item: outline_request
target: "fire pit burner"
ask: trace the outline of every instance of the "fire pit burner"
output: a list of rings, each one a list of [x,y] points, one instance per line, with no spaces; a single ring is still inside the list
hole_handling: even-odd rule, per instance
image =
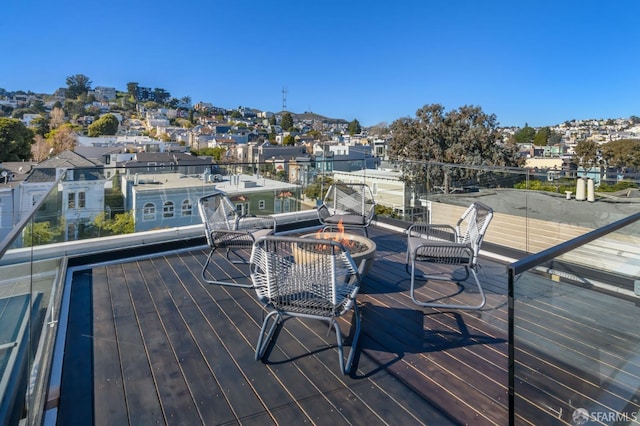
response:
[[[362,262],[366,261],[361,275],[366,275],[373,262],[375,256],[376,246],[375,242],[370,239],[360,235],[349,234],[342,232],[321,232],[318,233],[303,235],[302,238],[309,238],[333,240],[340,242],[349,252],[356,265],[360,267]],[[311,252],[320,253],[324,250],[326,250],[326,246],[319,245],[311,250]]]

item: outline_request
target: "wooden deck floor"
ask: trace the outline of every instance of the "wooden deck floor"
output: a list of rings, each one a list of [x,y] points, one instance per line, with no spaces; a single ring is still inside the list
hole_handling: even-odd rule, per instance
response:
[[[363,319],[355,371],[348,376],[340,374],[334,336],[327,333],[326,323],[288,319],[266,363],[254,361],[254,350],[264,312],[251,290],[208,285],[199,276],[208,251],[199,249],[96,267],[81,273],[74,279],[65,364],[58,417],[60,424],[202,424],[211,425],[234,424],[439,424],[504,425],[508,423],[507,279],[505,266],[483,259],[480,278],[487,293],[487,306],[481,311],[443,311],[416,307],[408,295],[409,278],[404,270],[405,241],[401,234],[374,228],[371,235],[378,247],[376,259],[357,298]],[[246,281],[248,268],[217,261],[220,276]],[[421,289],[425,297],[440,298],[456,289],[451,284],[431,283]],[[518,422],[536,424],[536,411],[529,409]],[[461,302],[478,294],[459,294],[454,297]],[[346,335],[348,317],[342,323]]]

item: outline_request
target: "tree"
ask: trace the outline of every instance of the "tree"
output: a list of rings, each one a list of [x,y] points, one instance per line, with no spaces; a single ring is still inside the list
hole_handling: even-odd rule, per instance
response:
[[[39,163],[47,158],[51,149],[51,147],[47,140],[42,136],[40,134],[36,134],[34,138],[34,142],[31,147],[32,160],[33,160]]]
[[[18,161],[30,159],[31,154],[31,146],[33,142],[34,135],[33,131],[29,129],[19,120],[11,118],[0,118],[0,162],[9,161]]]
[[[63,124],[64,124],[65,120],[65,115],[64,110],[60,107],[54,107],[51,112],[50,115],[50,120],[49,125],[50,129],[54,129],[58,127]]]
[[[51,224],[47,221],[48,222],[37,222],[32,225],[25,228],[24,237],[24,246],[27,247],[42,245],[50,243],[54,241],[55,237],[59,235],[59,232],[57,232],[51,228]]]
[[[48,142],[52,149],[51,153],[55,155],[61,152],[69,150],[74,150],[77,140],[77,135],[74,128],[71,124],[67,123],[50,132],[47,136]]]
[[[514,134],[515,142],[522,144],[529,143],[533,143],[536,133],[535,129],[529,126],[528,123],[525,123],[525,126]]]
[[[609,165],[623,171],[629,168],[640,168],[640,140],[635,140],[625,139],[608,142],[601,147],[602,155],[603,160]]]
[[[168,93],[165,89],[159,88],[154,88],[154,97],[155,101],[161,104],[165,103],[169,100],[171,96],[169,92]]]
[[[376,135],[381,136],[387,135],[389,132],[389,125],[385,122],[382,122],[370,127],[368,133],[372,135]]]
[[[598,145],[596,142],[588,140],[585,140],[578,142],[574,148],[575,155],[578,164],[587,169],[589,165],[596,164],[598,157]]]
[[[148,101],[143,104],[144,108],[148,110],[158,109],[162,106],[157,102],[153,101]]]
[[[289,131],[293,129],[294,129],[294,123],[292,115],[288,112],[286,112],[282,115],[281,122],[281,128],[285,131]]]
[[[447,167],[426,167],[426,161],[473,166],[518,166],[521,161],[518,156],[517,146],[512,143],[501,143],[496,116],[485,114],[479,106],[463,106],[456,110],[451,110],[445,114],[444,107],[438,104],[430,104],[416,111],[416,118],[405,117],[394,121],[390,127],[393,136],[390,143],[390,157],[399,160],[416,160],[420,162],[417,168],[404,163],[405,172],[411,170],[411,174],[405,173],[405,178],[410,183],[424,185],[430,177],[431,185],[444,183],[446,188],[449,176],[461,179],[471,179],[477,177],[476,168],[464,167],[453,168]]]
[[[286,135],[283,139],[282,145],[287,146],[291,146],[295,145],[295,137],[290,134],[288,135]]]
[[[545,146],[548,144],[548,140],[551,133],[551,131],[549,127],[543,127],[535,134],[534,139],[533,141],[535,146]]]
[[[112,235],[120,235],[134,232],[135,228],[133,214],[132,212],[128,212],[117,214],[115,214],[113,219],[108,217],[107,213],[103,212],[95,216],[93,225],[99,230],[100,230],[99,235],[103,236]]]
[[[44,137],[50,130],[49,123],[46,118],[42,116],[39,116],[34,118],[31,122],[31,127],[35,134],[39,135]]]
[[[102,135],[115,135],[117,131],[119,126],[119,122],[115,115],[111,114],[105,114],[97,120],[91,124],[88,128],[88,136],[92,137],[96,137]]]
[[[351,135],[360,134],[362,130],[360,124],[356,118],[349,123],[348,128],[349,135]]]
[[[75,99],[91,90],[91,83],[92,83],[88,77],[82,74],[75,74],[77,75],[70,76],[66,78],[66,83],[68,87],[64,97],[71,99]]]
[[[221,161],[226,152],[226,148],[222,147],[215,147],[213,148],[203,148],[197,151],[195,155],[202,156],[209,156],[213,158],[213,159],[217,161]]]
[[[535,146],[540,146],[555,145],[561,142],[561,135],[558,133],[552,130],[548,126],[542,128],[536,133],[533,141]]]
[[[322,199],[324,196],[324,191],[326,191],[333,182],[333,179],[327,176],[318,175],[313,182],[306,187],[304,191],[304,195],[308,198],[315,200]]]
[[[79,100],[75,100],[67,99],[65,102],[64,107],[67,116],[71,117],[76,118],[86,115],[85,103]]]
[[[137,95],[138,83],[136,82],[131,82],[127,83],[127,93],[135,100],[137,99]]]

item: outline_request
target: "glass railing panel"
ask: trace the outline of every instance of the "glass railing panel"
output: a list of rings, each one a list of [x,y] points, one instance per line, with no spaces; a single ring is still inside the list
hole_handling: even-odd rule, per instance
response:
[[[20,284],[8,295],[39,294],[41,318],[31,326],[53,323],[43,335],[50,336],[55,328],[55,306],[59,291],[52,277],[61,275],[60,260],[63,255],[117,248],[118,240],[111,237],[166,233],[167,240],[187,235],[202,236],[201,222],[197,210],[197,200],[215,189],[228,193],[240,214],[272,214],[294,227],[315,216],[315,210],[332,181],[363,182],[371,186],[376,199],[378,217],[398,219],[406,224],[417,221],[454,224],[468,205],[477,199],[493,208],[496,214],[485,238],[486,242],[527,253],[535,253],[576,237],[637,211],[637,203],[599,196],[592,200],[588,183],[584,183],[584,199],[576,200],[576,179],[564,181],[552,176],[521,169],[410,162],[392,163],[369,157],[338,160],[332,154],[313,158],[275,158],[262,162],[218,161],[214,166],[161,164],[132,167],[109,166],[84,169],[73,169],[58,177],[57,172],[49,173],[50,180],[25,185],[16,194],[19,201],[11,219],[12,226],[2,226],[4,241],[0,267],[20,271],[17,265],[24,262],[28,270],[48,270],[25,278],[28,291],[19,293]],[[32,353],[43,353],[41,361],[51,354],[37,344]],[[575,251],[573,261],[593,255]],[[601,269],[606,272],[607,266],[617,265],[609,261]]]
[[[526,258],[511,266],[509,287],[512,294],[510,353],[513,367],[511,373],[513,423],[558,424],[635,424],[639,421],[640,399],[640,330],[635,325],[640,315],[640,254],[637,249],[640,239],[640,213],[613,224],[611,233],[605,227],[542,253]]]
[[[502,168],[483,166],[453,165],[438,163],[399,162],[381,164],[377,172],[379,177],[370,172],[368,181],[377,185],[380,196],[376,199],[391,209],[390,214],[410,222],[425,221],[454,224],[464,209],[475,200],[491,206],[496,214],[486,236],[485,241],[526,253],[535,253],[576,237],[637,212],[639,206],[637,202],[598,194],[584,179],[560,178],[555,174],[541,173],[519,168]],[[576,186],[583,186],[583,196],[576,198]]]
[[[46,244],[124,234],[198,225],[197,198],[217,189],[228,193],[242,214],[277,214],[309,211],[316,207],[333,180],[366,183],[371,186],[376,199],[378,216],[398,219],[408,222],[455,223],[465,208],[474,201],[480,201],[495,209],[494,222],[487,232],[485,241],[526,253],[535,253],[631,214],[637,209],[637,203],[602,197],[594,201],[576,200],[575,193],[565,194],[564,189],[576,187],[576,180],[560,180],[545,173],[535,173],[523,169],[408,162],[392,163],[368,159],[340,160],[319,157],[313,160],[280,161],[276,159],[261,163],[220,162],[208,167],[160,165],[120,168],[74,169],[55,187],[56,197],[40,211],[34,236],[35,244]]]
[[[57,184],[55,178],[49,183],[40,182],[32,192],[21,197],[21,203],[14,204],[15,225],[3,235],[2,248],[2,261],[0,265],[0,361],[2,378],[0,382],[1,401],[0,416],[3,424],[17,424],[23,420],[28,424],[37,424],[45,402],[43,398],[50,364],[52,344],[56,331],[58,308],[61,295],[61,282],[64,268],[60,256],[44,259],[34,257],[33,247],[49,243],[50,227],[42,224],[54,221],[59,215]]]

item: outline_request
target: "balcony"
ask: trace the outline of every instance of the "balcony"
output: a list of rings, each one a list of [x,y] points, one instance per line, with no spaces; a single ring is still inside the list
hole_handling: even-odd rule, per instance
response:
[[[354,372],[345,377],[337,370],[335,339],[327,333],[326,325],[289,320],[265,364],[252,359],[263,313],[252,290],[206,285],[199,274],[207,253],[201,224],[183,221],[172,227],[167,203],[173,199],[174,215],[189,211],[187,202],[221,184],[199,176],[197,185],[185,186],[178,199],[168,176],[155,175],[154,189],[137,191],[143,201],[130,214],[141,223],[154,205],[156,221],[133,233],[119,235],[90,225],[83,219],[75,223],[64,176],[50,185],[50,192],[6,236],[0,261],[3,339],[2,419],[7,424],[85,424],[159,423],[172,424],[270,423],[475,424],[574,424],[574,414],[600,424],[634,423],[639,407],[640,335],[633,325],[638,313],[638,207],[629,201],[588,203],[565,199],[565,194],[547,194],[495,185],[498,176],[505,182],[536,178],[521,171],[484,170],[482,175],[492,174],[491,185],[479,179],[478,191],[438,191],[427,184],[425,192],[389,181],[396,171],[378,179],[375,172],[363,170],[352,173],[353,180],[376,185],[378,203],[384,202],[395,218],[379,216],[370,233],[379,250],[358,297],[362,319],[362,332]],[[479,197],[496,211],[482,251],[480,275],[489,301],[481,311],[459,311],[418,308],[408,295],[409,278],[404,269],[405,229],[413,220],[452,224],[471,200]],[[263,172],[256,180],[268,199],[255,186],[224,176],[239,209],[276,215],[280,232],[294,234],[317,229],[313,201],[302,196],[303,188],[282,180],[272,184]],[[449,298],[461,303],[474,294],[453,292],[450,284],[430,282],[419,289],[424,298]],[[215,268],[228,280],[247,281],[248,269],[217,258]],[[45,222],[62,231],[52,237],[43,231]],[[153,190],[162,195],[162,204],[150,201]]]

